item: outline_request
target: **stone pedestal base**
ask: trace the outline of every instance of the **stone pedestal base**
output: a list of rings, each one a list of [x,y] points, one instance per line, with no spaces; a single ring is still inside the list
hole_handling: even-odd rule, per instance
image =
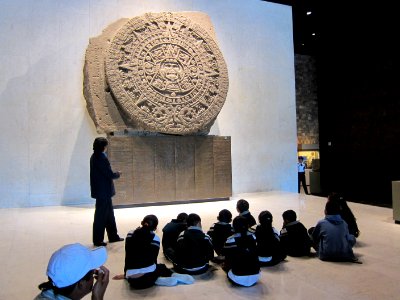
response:
[[[121,137],[109,136],[108,154],[113,170],[122,172],[121,178],[114,181],[116,194],[113,198],[114,206],[128,206],[138,204],[184,202],[198,200],[217,200],[229,198],[232,194],[231,147],[231,137],[207,136],[125,136]]]
[[[321,194],[320,176],[320,172],[318,171],[311,171],[309,174],[310,182],[309,180],[310,185],[310,189],[309,190],[311,194]]]
[[[392,181],[392,200],[393,214],[393,218],[396,223],[400,223],[400,181]]]

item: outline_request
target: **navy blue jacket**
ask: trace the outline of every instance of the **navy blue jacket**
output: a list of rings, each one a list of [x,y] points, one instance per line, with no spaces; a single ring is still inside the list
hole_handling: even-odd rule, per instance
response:
[[[91,193],[91,197],[96,199],[100,198],[110,198],[115,195],[115,190],[113,182],[113,179],[116,179],[120,177],[119,173],[116,173],[112,171],[110,163],[106,155],[102,152],[94,152],[90,159],[90,179]]]
[[[256,226],[255,236],[256,236],[258,256],[261,257],[266,257],[281,258],[286,256],[286,255],[280,241],[279,234],[274,227],[268,230],[264,228],[260,225]]]
[[[301,222],[297,221],[293,221],[283,226],[283,227],[280,233],[280,240],[281,244],[289,256],[299,257],[300,256],[308,256],[310,253],[310,249],[312,244],[306,228]]]
[[[242,212],[238,215],[245,217],[247,219],[249,228],[255,225],[256,225],[256,221],[255,219],[249,211],[245,211],[243,212]]]
[[[192,226],[180,234],[177,241],[176,256],[176,264],[180,266],[181,268],[190,269],[196,268],[204,266],[209,263],[209,260],[213,258],[214,254],[213,246],[210,237],[204,233],[200,227]]]
[[[211,238],[214,249],[218,256],[219,255],[223,255],[223,251],[224,245],[226,241],[230,236],[234,234],[234,231],[231,224],[229,223],[221,222],[217,222],[212,225],[207,233]]]
[[[224,253],[226,256],[226,264],[225,268],[230,269],[234,275],[243,276],[258,274],[260,270],[260,265],[257,253],[256,237],[251,232],[247,232],[245,237],[240,234],[241,233],[236,233],[228,238],[224,246]]]
[[[187,229],[187,224],[179,221],[177,219],[173,219],[167,224],[166,224],[162,230],[163,231],[162,242],[163,251],[164,251],[169,248],[176,249],[177,241],[178,238],[181,232]]]
[[[135,231],[130,231],[127,236],[125,243],[125,263],[124,272],[130,269],[140,269],[145,268],[157,263],[157,259],[159,252],[160,244],[160,240],[158,236],[153,232],[146,229],[142,227],[138,227]]]

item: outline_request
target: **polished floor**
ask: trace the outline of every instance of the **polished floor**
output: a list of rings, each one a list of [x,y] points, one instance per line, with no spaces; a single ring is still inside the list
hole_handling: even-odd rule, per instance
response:
[[[396,225],[393,221],[391,209],[353,203],[348,203],[357,218],[361,233],[354,250],[363,264],[321,262],[318,258],[296,258],[288,257],[286,261],[277,266],[263,269],[260,282],[255,286],[248,288],[233,287],[229,284],[223,271],[219,269],[204,276],[197,277],[194,284],[185,286],[165,287],[158,286],[139,291],[130,290],[124,280],[110,281],[105,298],[114,300],[143,298],[150,299],[301,299],[400,299],[400,225]],[[32,299],[38,292],[37,285],[47,279],[45,273],[48,260],[53,251],[65,244],[76,242],[91,246],[91,230],[94,207],[44,207],[42,208],[10,209],[0,209],[0,232],[3,239],[0,244],[1,267],[0,282],[0,299]],[[250,210],[255,217],[263,210],[270,210],[274,217],[274,226],[280,230],[282,224],[281,215],[284,210],[294,209],[305,226],[310,228],[322,217],[326,199],[310,195],[276,192],[243,194],[226,201],[190,204],[128,208],[115,210],[120,235],[125,236],[128,231],[137,227],[145,214],[156,214],[160,222],[158,232],[161,238],[161,228],[180,212],[197,213],[202,217],[203,230],[207,230],[215,220],[220,209],[227,208],[236,216],[235,207],[236,201],[240,198],[248,199],[250,206]],[[124,256],[124,243],[107,245],[109,256],[106,265],[110,270],[112,276],[123,272]],[[159,261],[165,262],[160,252]]]

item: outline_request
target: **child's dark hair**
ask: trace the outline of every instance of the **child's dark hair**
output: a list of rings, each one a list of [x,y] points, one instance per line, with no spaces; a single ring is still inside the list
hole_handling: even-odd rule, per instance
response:
[[[326,205],[325,206],[325,211],[326,215],[336,215],[340,214],[340,204],[336,201],[327,201]]]
[[[232,221],[232,214],[229,210],[225,209],[224,209],[220,211],[218,216],[217,218],[220,222],[224,222],[229,223]]]
[[[187,222],[188,214],[183,212],[179,214],[178,213],[177,220],[183,223],[186,223]]]
[[[262,227],[266,229],[272,229],[272,225],[273,217],[271,213],[269,211],[265,210],[260,213],[258,217],[259,221],[259,222],[261,226]]]
[[[248,222],[246,218],[242,216],[238,216],[234,218],[232,225],[236,233],[240,233],[242,235],[246,235],[246,234],[248,230]]]
[[[148,229],[149,231],[153,231],[157,228],[158,224],[158,218],[154,215],[146,215],[141,223],[142,227]]]
[[[95,139],[93,145],[93,151],[97,153],[99,153],[103,152],[105,148],[108,144],[108,142],[106,138],[102,137],[99,137]]]
[[[240,234],[240,236],[235,238],[237,245],[238,249],[242,249],[245,253],[250,253],[248,252],[252,250],[248,248],[249,242],[250,240],[254,239],[254,237],[251,233],[250,235],[248,229],[249,228],[249,224],[248,219],[242,216],[236,216],[233,221],[232,223],[232,227],[233,227],[236,234]]]
[[[344,200],[343,196],[339,193],[335,192],[331,192],[328,196],[328,200],[331,201],[331,200],[334,201],[340,202],[344,201]]]
[[[282,215],[283,219],[289,222],[293,222],[296,221],[297,217],[296,212],[292,210],[286,210]]]
[[[200,221],[201,223],[201,219],[200,216],[194,213],[192,213],[188,215],[187,222],[187,226],[196,226]]]
[[[340,208],[344,208],[344,209],[348,208],[348,207],[347,203],[342,194],[335,192],[333,192],[328,195],[328,201],[334,201],[338,203]]]
[[[237,205],[236,206],[237,210],[241,213],[245,211],[248,211],[249,209],[249,205],[248,201],[244,200],[245,199],[241,199],[237,201]]]

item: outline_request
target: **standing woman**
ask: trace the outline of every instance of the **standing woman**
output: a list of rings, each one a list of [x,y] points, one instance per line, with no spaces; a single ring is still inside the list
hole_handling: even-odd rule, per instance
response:
[[[96,199],[93,227],[93,242],[94,246],[105,246],[108,244],[104,242],[104,231],[107,231],[108,238],[110,243],[122,241],[125,239],[119,237],[116,224],[112,202],[112,198],[115,194],[115,190],[113,180],[119,178],[121,174],[120,172],[113,172],[109,161],[106,154],[108,143],[107,139],[103,137],[99,137],[94,140],[93,147],[93,153],[90,159],[90,177],[91,197]]]
[[[237,216],[233,221],[233,226],[235,234],[228,238],[224,247],[224,251],[226,258],[223,267],[224,271],[227,272],[227,277],[233,284],[246,287],[252,286],[257,283],[260,277],[260,266],[257,255],[256,240],[254,234],[248,231],[248,222],[246,218],[242,216]]]

